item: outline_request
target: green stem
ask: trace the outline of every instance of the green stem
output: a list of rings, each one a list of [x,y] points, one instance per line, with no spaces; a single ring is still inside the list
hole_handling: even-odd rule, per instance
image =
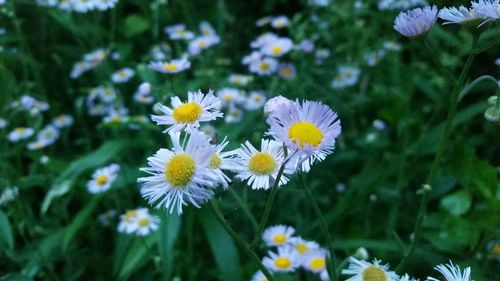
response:
[[[273,281],[274,280],[271,274],[268,270],[262,263],[260,259],[256,253],[251,249],[250,245],[243,240],[231,227],[225,220],[223,216],[217,208],[215,200],[210,200],[210,206],[211,210],[217,220],[232,237],[235,241],[239,247],[245,251],[247,255],[251,257],[259,268],[269,281]]]
[[[308,199],[316,215],[320,219],[320,223],[323,234],[328,246],[329,254],[327,258],[327,268],[329,275],[333,281],[338,281],[337,268],[337,263],[333,245],[326,221],[322,213],[322,212],[314,198],[312,193],[306,182],[304,174],[300,174],[301,181],[305,191]]]
[[[454,83],[456,83],[457,82],[455,78],[451,72],[441,63],[436,53],[432,47],[431,47],[427,41],[424,41],[424,44],[427,49],[431,55],[435,63],[439,68],[447,77],[451,81]]]
[[[242,209],[252,224],[255,230],[258,230],[259,226],[259,225],[256,219],[253,215],[248,207],[243,200],[233,188],[229,188],[229,190],[231,194],[235,199],[238,204]]]
[[[468,57],[453,91],[446,121],[444,129],[438,148],[437,152],[434,158],[427,178],[425,182],[427,185],[431,184],[435,177],[439,166],[447,146],[451,132],[454,117],[457,110],[460,90],[463,86],[471,65],[475,56],[474,50],[477,44],[479,37],[475,34],[473,38],[471,51]],[[424,190],[423,196],[415,224],[414,231],[414,237],[409,247],[396,269],[396,271],[401,272],[404,268],[408,260],[413,254],[416,248],[416,246],[420,237],[420,231],[426,212],[429,199],[430,190],[424,187],[423,192]]]
[[[250,247],[253,248],[256,246],[262,235],[264,229],[268,221],[270,214],[275,198],[277,194],[278,188],[279,183],[282,176],[285,168],[286,162],[283,162],[283,163],[280,168],[276,178],[269,197],[265,207],[264,212],[261,218],[258,230],[253,240],[250,244]]]

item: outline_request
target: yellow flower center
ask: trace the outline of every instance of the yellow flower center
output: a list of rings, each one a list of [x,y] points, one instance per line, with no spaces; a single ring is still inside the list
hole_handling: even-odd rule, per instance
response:
[[[323,134],[321,130],[315,125],[309,122],[303,121],[299,121],[294,124],[289,128],[288,135],[290,139],[294,142],[298,142],[303,149],[305,143],[314,147],[318,146],[321,142],[323,138]]]
[[[280,269],[287,269],[291,267],[291,262],[289,258],[285,257],[277,257],[274,262],[276,267]]]
[[[270,69],[270,65],[267,63],[261,63],[259,67],[260,67],[261,70],[268,70]]]
[[[22,127],[20,128],[16,128],[15,131],[20,134],[23,134],[26,130],[26,128]]]
[[[178,66],[174,64],[170,63],[165,63],[167,64],[163,64],[165,65],[163,66],[166,71],[173,72],[178,70]]]
[[[220,157],[216,154],[214,153],[211,157],[210,162],[208,167],[211,169],[215,169],[220,167],[222,163],[222,161]]]
[[[282,53],[283,49],[281,46],[276,46],[272,48],[271,53],[274,55],[280,55]]]
[[[173,118],[179,123],[193,123],[199,119],[201,117],[202,109],[200,105],[196,103],[186,103],[178,107],[173,110]]]
[[[139,222],[137,222],[140,227],[145,227],[149,225],[150,223],[150,219],[146,217],[147,218],[142,218],[137,221]]]
[[[98,185],[103,185],[107,183],[108,181],[108,177],[105,175],[100,175],[95,179],[97,180],[95,180]]]
[[[295,247],[296,251],[300,253],[301,254],[303,254],[309,250],[309,247],[305,244],[303,243],[299,243],[295,245]]]
[[[495,254],[500,254],[500,245],[498,244],[497,244],[493,246],[491,250],[492,253]]]
[[[321,270],[325,268],[325,259],[321,257],[318,257],[311,260],[309,265],[312,270]]]
[[[249,170],[256,174],[261,175],[268,175],[270,174],[276,169],[277,165],[276,161],[272,155],[266,152],[259,152],[252,156],[249,161],[248,166]]]
[[[135,210],[130,210],[126,212],[124,217],[125,221],[129,222],[133,220],[137,215],[137,211]]]
[[[282,75],[288,77],[292,77],[293,75],[292,71],[290,69],[286,68],[284,69],[283,69],[280,71]]]
[[[229,94],[228,94],[224,96],[224,100],[229,101],[233,100],[233,96]]]
[[[283,234],[278,234],[273,237],[273,242],[277,244],[282,244],[286,242],[287,240],[287,236]]]
[[[205,41],[199,41],[198,44],[199,47],[202,48],[206,47],[207,46],[207,42]]]
[[[374,266],[371,266],[369,267],[363,271],[362,275],[363,277],[363,281],[387,281],[387,279],[386,275],[384,271],[378,267]]]
[[[165,171],[165,177],[168,182],[175,188],[184,188],[191,180],[194,175],[195,171],[195,162],[191,155],[184,153],[178,154],[172,157],[170,161],[166,164]]]

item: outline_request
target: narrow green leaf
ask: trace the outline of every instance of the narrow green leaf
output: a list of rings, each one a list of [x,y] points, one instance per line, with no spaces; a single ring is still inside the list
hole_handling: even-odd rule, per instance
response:
[[[233,281],[241,280],[239,256],[234,242],[229,234],[218,223],[211,213],[209,211],[201,213],[201,220],[218,268],[225,278],[226,280]]]
[[[11,225],[8,218],[6,214],[0,210],[0,241],[6,242],[5,243],[10,250],[14,247],[14,242]]]
[[[145,243],[147,243],[143,237],[137,237],[133,242],[126,254],[122,265],[119,269],[118,280],[127,280],[133,273],[139,269],[150,260],[147,257],[149,252],[147,247]]]
[[[66,252],[70,244],[77,233],[85,224],[85,223],[89,221],[90,216],[100,200],[101,196],[95,196],[90,202],[90,203],[77,214],[71,223],[66,229],[63,239],[62,244],[62,248],[63,252]]]
[[[178,236],[180,228],[181,223],[181,219],[179,215],[175,214],[171,214],[169,215],[164,213],[160,215],[161,218],[161,222],[159,230],[158,241],[157,241],[163,269],[164,275],[164,280],[170,280],[172,272],[173,266],[173,250],[174,244]]]
[[[88,169],[97,167],[105,164],[128,145],[130,141],[124,140],[112,140],[105,143],[95,151],[79,159],[72,162],[69,166],[54,182],[43,201],[41,209],[42,214],[45,214],[50,206],[51,202],[56,198],[66,194],[72,186],[75,180],[80,174]]]

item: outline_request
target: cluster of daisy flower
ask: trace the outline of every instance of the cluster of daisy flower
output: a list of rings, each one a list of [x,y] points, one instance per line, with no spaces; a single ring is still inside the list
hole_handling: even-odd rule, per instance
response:
[[[126,211],[124,214],[120,215],[120,221],[118,225],[118,231],[122,233],[130,234],[134,234],[140,236],[145,236],[159,228],[160,218],[157,216],[150,214],[148,208],[139,208]]]
[[[43,101],[38,100],[35,98],[31,96],[27,95],[23,95],[18,99],[16,100],[11,103],[11,107],[17,110],[19,110],[28,111],[30,114],[35,115],[39,114],[39,113],[47,111],[50,107],[48,103]]]
[[[222,107],[227,109],[224,119],[226,123],[237,123],[241,121],[244,115],[243,110],[254,111],[262,108],[267,100],[265,91],[261,90],[251,90],[247,93],[242,89],[230,87],[225,87],[217,90],[217,95],[222,101]],[[251,77],[240,74],[233,74],[228,77],[230,82],[231,83],[242,86],[247,84]]]
[[[266,245],[276,249],[268,251],[267,256],[263,258],[262,262],[265,267],[273,273],[282,272],[293,272],[301,268],[318,275],[321,280],[329,280],[328,274],[326,270],[326,260],[328,253],[327,249],[321,248],[315,241],[308,241],[298,236],[293,236],[295,232],[295,228],[285,225],[276,225],[267,228],[263,234],[263,239]],[[262,272],[258,271],[252,277],[251,281],[262,281],[267,280]]]
[[[89,53],[84,54],[82,60],[75,63],[72,68],[70,75],[71,79],[76,79],[83,75],[84,73],[93,69],[97,67],[109,57],[110,51],[107,49],[97,49]]]
[[[42,6],[55,7],[61,10],[70,12],[85,13],[96,10],[101,11],[105,11],[111,9],[115,7],[119,0],[37,0],[37,3]]]
[[[204,50],[206,50],[215,45],[220,43],[220,38],[211,24],[203,20],[199,25],[200,35],[196,35],[195,32],[188,30],[185,24],[178,24],[166,27],[164,30],[171,41],[185,41],[188,43],[187,48],[187,52],[183,53],[178,59],[172,59],[169,61],[165,61],[166,55],[160,46],[156,46],[156,48],[153,57],[155,61],[150,62],[149,67],[153,70],[161,73],[172,74],[178,73],[186,70],[191,67],[191,62],[189,61],[189,57],[196,57]],[[167,50],[169,54],[169,49],[167,49]]]
[[[173,147],[169,149],[160,148],[155,155],[148,158],[148,167],[140,169],[150,175],[137,179],[142,185],[141,194],[150,204],[154,204],[158,207],[164,207],[172,213],[175,208],[180,215],[183,207],[189,203],[197,207],[211,199],[217,186],[227,188],[231,180],[225,172],[233,172],[236,178],[245,182],[254,189],[269,189],[277,179],[281,169],[284,175],[279,178],[278,186],[285,185],[288,180],[287,176],[299,171],[307,172],[314,163],[322,160],[333,151],[336,139],[340,133],[340,123],[335,112],[322,103],[309,101],[291,101],[280,96],[269,100],[264,108],[270,128],[268,134],[272,139],[262,139],[259,149],[247,141],[234,151],[223,151],[228,142],[224,140],[219,144],[213,144],[213,140],[206,134],[199,131],[200,123],[214,120],[224,115],[220,111],[222,99],[214,96],[211,90],[207,95],[199,91],[195,93],[189,92],[187,101],[183,102],[177,96],[171,99],[171,108],[163,105],[158,106],[163,115],[152,115],[152,120],[158,124],[168,126],[163,132],[169,134]]]
[[[461,6],[457,7],[448,7],[438,10],[437,6],[426,6],[422,8],[416,8],[405,12],[401,12],[394,21],[394,29],[406,37],[413,37],[425,34],[434,24],[438,17],[444,21],[444,24],[461,24],[470,29],[476,30],[488,22],[497,20],[500,16],[500,5],[498,0],[479,0],[470,2],[470,7]]]
[[[87,184],[88,192],[95,194],[104,192],[108,190],[116,179],[120,170],[120,165],[114,163],[107,166],[95,170]]]

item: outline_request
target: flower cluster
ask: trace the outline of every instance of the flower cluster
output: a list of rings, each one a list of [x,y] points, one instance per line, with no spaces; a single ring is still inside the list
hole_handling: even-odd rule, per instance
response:
[[[101,11],[105,11],[111,9],[115,7],[119,0],[37,0],[37,3],[42,6],[55,7],[61,10],[68,11],[68,12],[72,11],[80,13],[85,13],[96,10]]]
[[[120,216],[120,221],[118,225],[118,231],[122,233],[130,234],[134,234],[140,236],[145,236],[159,228],[160,218],[157,216],[150,214],[148,208],[140,208],[136,209],[129,210]]]
[[[84,73],[89,71],[97,67],[104,61],[109,57],[110,51],[107,49],[97,49],[93,51],[84,55],[82,60],[79,61],[74,64],[70,74],[71,79],[76,79],[83,75]]]

